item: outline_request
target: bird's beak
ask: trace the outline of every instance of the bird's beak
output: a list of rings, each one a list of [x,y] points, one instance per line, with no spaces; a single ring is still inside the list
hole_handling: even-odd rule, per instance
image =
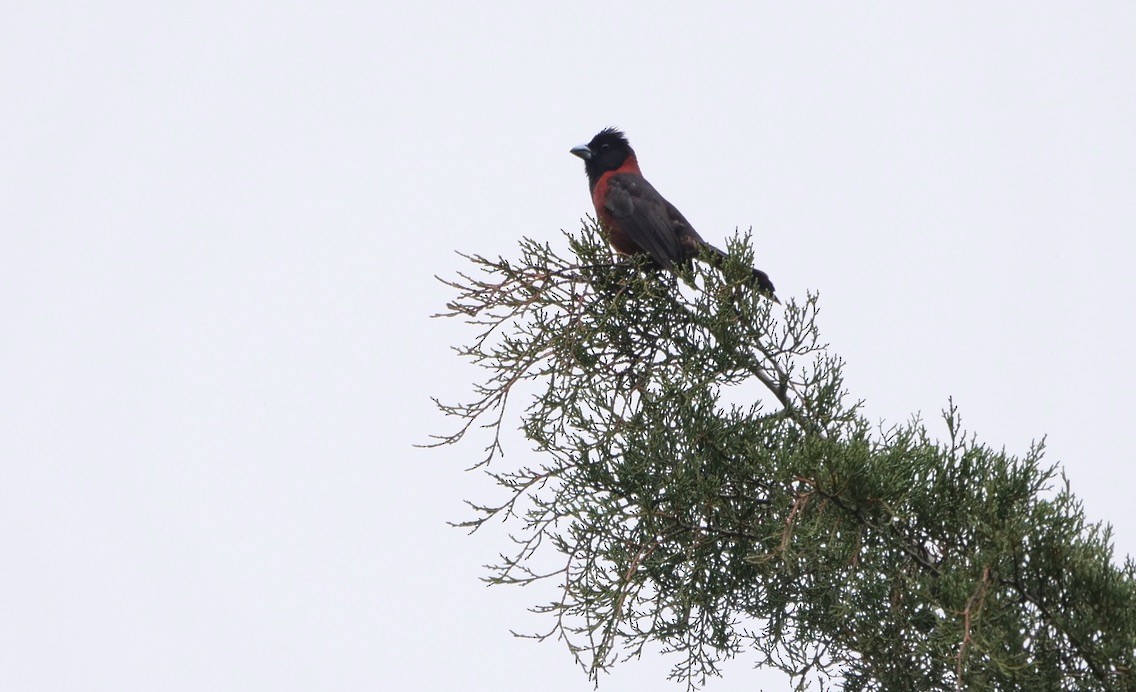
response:
[[[586,161],[592,157],[592,152],[587,145],[579,145],[570,149],[570,153]]]

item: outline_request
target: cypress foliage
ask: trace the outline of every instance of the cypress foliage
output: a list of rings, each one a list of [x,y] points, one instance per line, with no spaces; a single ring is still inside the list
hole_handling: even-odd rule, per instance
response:
[[[536,639],[561,639],[591,676],[656,644],[675,658],[672,677],[692,687],[717,674],[720,661],[742,654],[789,674],[800,686],[854,690],[1136,689],[1136,564],[1114,562],[1108,526],[1089,523],[1057,466],[1044,462],[1041,443],[1019,457],[986,446],[962,430],[954,404],[944,410],[941,441],[918,419],[886,429],[873,429],[843,387],[840,361],[818,337],[816,295],[778,307],[745,287],[753,255],[746,237],[730,244],[731,260],[719,271],[698,263],[678,279],[631,260],[614,262],[596,227],[567,235],[573,257],[561,259],[548,244],[524,240],[517,260],[465,255],[473,269],[445,282],[458,293],[445,314],[474,324],[478,334],[458,351],[485,370],[469,403],[438,405],[460,425],[434,444],[456,444],[472,431],[487,428],[488,444],[476,462],[504,493],[502,502],[470,504],[475,514],[460,525],[474,531],[496,517],[512,525],[512,544],[489,570],[490,583],[521,585],[546,580],[557,587],[557,599],[535,607],[550,624]],[[529,464],[507,464],[500,457],[501,431],[517,420],[535,449]]]

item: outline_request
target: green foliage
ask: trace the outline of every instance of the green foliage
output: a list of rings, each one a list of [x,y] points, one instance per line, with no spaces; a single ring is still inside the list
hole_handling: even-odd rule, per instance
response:
[[[462,421],[459,430],[437,444],[457,443],[480,421],[492,438],[478,464],[506,494],[503,503],[471,504],[476,516],[461,525],[475,530],[495,516],[513,524],[515,545],[489,570],[492,584],[526,584],[548,579],[560,595],[534,610],[547,614],[551,628],[536,638],[560,638],[592,675],[654,644],[677,657],[672,676],[694,687],[717,673],[720,661],[744,653],[791,675],[802,687],[839,685],[844,689],[1133,689],[1136,685],[1136,564],[1113,565],[1108,527],[1086,524],[1081,507],[1054,466],[1043,463],[1041,444],[1019,459],[988,447],[962,432],[954,405],[945,412],[946,442],[935,441],[921,421],[874,431],[845,396],[840,362],[817,337],[817,296],[777,307],[746,287],[752,255],[747,238],[730,244],[732,259],[719,272],[700,263],[677,279],[633,262],[615,263],[594,226],[568,239],[575,258],[563,260],[547,245],[524,240],[519,261],[467,256],[476,271],[446,282],[459,293],[447,313],[475,324],[481,332],[459,351],[488,372],[471,403],[439,406]],[[532,465],[506,468],[498,457],[511,393],[532,395],[520,411],[522,430],[535,447]],[[748,406],[730,403],[744,393],[758,399]]]

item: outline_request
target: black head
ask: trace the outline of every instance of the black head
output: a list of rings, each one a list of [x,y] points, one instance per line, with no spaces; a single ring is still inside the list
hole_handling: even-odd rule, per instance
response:
[[[586,172],[590,182],[593,186],[603,173],[620,168],[634,153],[625,135],[615,128],[606,128],[598,133],[587,145],[583,145],[572,148],[570,152],[584,160]]]

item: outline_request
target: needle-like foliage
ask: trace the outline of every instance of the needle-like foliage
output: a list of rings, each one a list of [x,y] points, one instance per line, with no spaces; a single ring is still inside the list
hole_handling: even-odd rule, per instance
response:
[[[496,517],[513,526],[513,544],[490,569],[489,581],[499,584],[551,583],[558,597],[534,608],[548,617],[549,629],[536,637],[561,639],[591,675],[655,645],[676,658],[672,676],[690,686],[700,685],[725,659],[744,654],[791,675],[800,686],[857,690],[1136,689],[1136,565],[1114,563],[1108,527],[1089,523],[1056,466],[1044,463],[1041,443],[1018,458],[984,445],[962,431],[953,404],[945,412],[942,442],[919,420],[874,430],[841,384],[841,363],[818,338],[816,295],[777,306],[748,287],[752,254],[747,238],[731,243],[731,259],[720,271],[698,263],[679,278],[630,260],[615,261],[592,225],[568,239],[573,257],[560,258],[549,245],[524,240],[517,260],[465,256],[472,269],[447,282],[457,293],[446,312],[478,328],[470,343],[457,349],[486,372],[469,403],[438,405],[460,425],[436,444],[456,443],[472,431],[488,429],[488,445],[476,462],[505,493],[500,503],[470,503],[475,515],[461,525],[475,530]],[[501,432],[518,425],[535,448],[525,465],[501,460]]]

